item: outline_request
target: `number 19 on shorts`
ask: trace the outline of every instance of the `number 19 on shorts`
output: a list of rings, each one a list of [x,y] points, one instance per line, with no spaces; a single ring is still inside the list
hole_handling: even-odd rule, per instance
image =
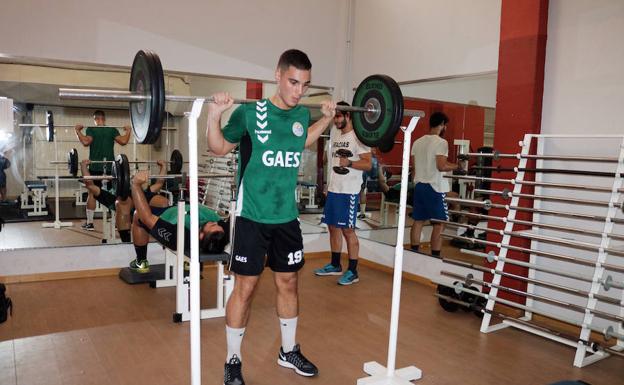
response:
[[[297,264],[301,262],[303,257],[303,250],[297,250],[299,251],[292,252],[288,254],[288,265],[293,265]]]

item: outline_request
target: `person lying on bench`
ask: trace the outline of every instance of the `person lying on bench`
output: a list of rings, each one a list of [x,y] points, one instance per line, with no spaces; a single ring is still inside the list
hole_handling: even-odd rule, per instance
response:
[[[135,207],[135,213],[132,225],[132,232],[137,258],[130,263],[130,268],[138,272],[149,272],[149,265],[147,258],[147,246],[150,235],[164,246],[174,251],[177,249],[177,232],[178,210],[177,205],[169,206],[166,198],[159,196],[154,196],[148,201],[142,187],[147,181],[148,177],[147,171],[140,171],[133,178],[131,184],[132,197]],[[216,212],[201,204],[199,204],[199,241],[200,253],[207,254],[215,254],[222,253],[225,247],[229,242],[229,225],[227,221],[222,220]],[[185,206],[184,254],[190,256],[190,206],[187,202]]]
[[[124,199],[117,197],[115,191],[108,191],[99,187],[94,181],[85,179],[83,182],[86,188],[97,201],[103,206],[107,208],[112,212],[115,212],[115,219],[117,228],[122,242],[131,242],[131,234],[132,214],[134,207],[131,197]],[[151,184],[145,191],[146,198],[148,201],[161,190],[165,179],[158,179],[155,183]],[[81,161],[81,170],[83,176],[90,176],[89,168],[90,160],[86,159]],[[166,173],[164,161],[158,159],[157,164],[160,166],[159,175],[163,175]]]

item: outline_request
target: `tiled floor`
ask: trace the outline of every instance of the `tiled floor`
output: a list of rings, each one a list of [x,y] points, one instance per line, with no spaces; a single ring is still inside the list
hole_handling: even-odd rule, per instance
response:
[[[153,289],[145,285],[127,286],[116,277],[97,278],[8,285],[8,292],[15,304],[14,316],[0,328],[0,385],[73,384],[93,384],[172,385],[189,383],[189,323],[175,324],[170,321],[175,302],[173,288]],[[244,374],[248,384],[261,385],[353,384],[363,376],[362,363],[373,360],[386,363],[388,329],[392,280],[389,274],[360,266],[361,283],[348,287],[336,286],[336,277],[315,277],[311,271],[324,263],[326,259],[310,259],[300,274],[300,317],[297,337],[305,354],[320,367],[320,376],[312,379],[301,377],[275,364],[280,338],[274,303],[274,288],[270,271],[263,275],[255,300],[243,347]],[[480,320],[469,312],[446,313],[439,307],[430,287],[404,281],[396,367],[415,365],[423,370],[424,377],[415,384],[547,384],[563,379],[582,379],[594,385],[622,384],[624,361],[616,356],[582,369],[572,367],[574,349],[516,330],[507,329],[488,334],[479,333]],[[222,380],[225,346],[224,319],[202,320],[202,383],[214,385]],[[212,269],[206,269],[202,283],[202,297],[206,305],[214,299]]]

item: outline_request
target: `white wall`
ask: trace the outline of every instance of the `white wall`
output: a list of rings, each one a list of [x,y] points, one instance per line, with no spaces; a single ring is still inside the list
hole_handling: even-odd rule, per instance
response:
[[[624,135],[624,127],[620,114],[624,101],[624,46],[621,41],[624,34],[624,2],[617,0],[586,1],[582,0],[551,0],[549,4],[548,26],[541,133],[562,135],[569,134],[605,134]],[[581,155],[619,156],[621,139],[545,139],[543,153]],[[613,179],[585,177],[564,178],[553,175],[543,175],[543,181],[593,185],[612,186]],[[579,169],[601,171],[615,171],[615,164],[597,164],[561,162],[551,163],[543,167]],[[573,226],[602,231],[604,223],[589,223],[576,220],[543,216],[540,221],[561,225]],[[583,199],[608,200],[610,194],[601,194],[584,191],[579,192],[544,189],[544,195],[572,196]],[[541,261],[547,265],[586,275],[592,275],[594,269],[546,260]],[[605,208],[568,205],[565,211],[590,213],[594,215],[604,215],[608,212]],[[536,289],[540,293],[583,305],[587,303],[576,296],[568,296],[543,289]],[[565,316],[581,320],[581,313],[536,303],[536,307],[545,308]],[[586,290],[590,285],[548,275],[548,280]],[[560,252],[580,258],[595,259],[596,252],[568,249]],[[570,239],[596,243],[600,243],[600,238],[568,235]],[[624,266],[623,258],[616,256],[608,256],[607,263]],[[542,202],[541,207],[545,209],[561,210],[561,204]],[[621,290],[612,289],[608,293],[600,292],[615,298],[624,298]],[[603,327],[610,323],[599,318],[595,318],[594,324]],[[622,310],[602,305],[602,309],[616,314]],[[611,241],[610,246],[620,249],[624,248],[623,242]],[[624,234],[624,227],[615,225],[613,231],[619,234]],[[556,250],[555,246],[543,244],[539,248],[546,250]],[[620,274],[609,272],[620,283],[624,277]]]
[[[494,108],[496,107],[497,73],[473,76],[408,84],[402,85],[400,87],[404,97],[412,97],[433,100],[453,102],[463,104],[468,104]]]
[[[501,0],[477,0],[467,1],[445,0],[389,0],[385,1],[371,0],[356,0],[353,45],[352,83],[355,87],[363,78],[371,74],[384,73],[391,76],[398,81],[405,81],[444,76],[484,72],[497,70],[501,4]]]
[[[624,125],[619,113],[624,105],[624,45],[622,41],[624,34],[624,2],[617,0],[584,1],[580,0],[551,0],[549,7],[548,36],[547,42],[542,121],[542,133],[624,133]]]
[[[342,56],[346,0],[266,0],[262,1],[222,0],[173,2],[164,0],[103,1],[89,0],[78,1],[70,0],[3,0],[0,15],[0,52],[6,54],[121,65],[130,65],[136,51],[143,48],[153,49],[158,53],[166,69],[271,80],[278,55],[287,48],[298,48],[307,52],[313,63],[313,84],[333,85],[338,67],[342,68],[336,58]]]

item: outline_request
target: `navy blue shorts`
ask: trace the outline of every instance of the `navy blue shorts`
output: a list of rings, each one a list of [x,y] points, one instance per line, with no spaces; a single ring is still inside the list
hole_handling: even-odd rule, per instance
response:
[[[414,187],[412,210],[412,217],[414,220],[421,221],[432,219],[445,220],[449,220],[447,204],[445,200],[446,194],[437,192],[433,189],[431,185],[427,183],[417,183]]]
[[[323,215],[321,221],[326,224],[334,226],[338,228],[355,228],[356,220],[358,212],[359,198],[359,194],[345,194],[329,192],[325,203]]]

